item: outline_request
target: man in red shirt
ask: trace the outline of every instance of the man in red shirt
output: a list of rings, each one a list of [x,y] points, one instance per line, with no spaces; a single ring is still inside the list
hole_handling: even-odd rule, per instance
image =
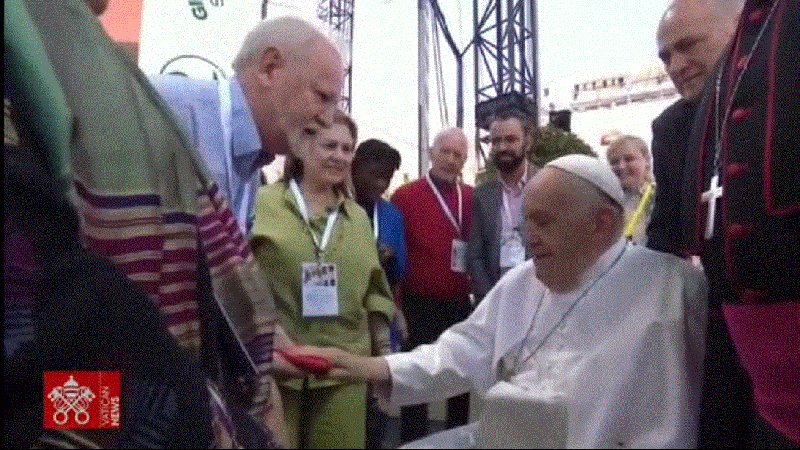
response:
[[[406,223],[406,239],[409,265],[407,277],[403,286],[404,297],[403,309],[408,323],[409,337],[406,350],[435,341],[444,330],[468,317],[472,310],[469,296],[471,288],[466,265],[466,242],[470,233],[473,204],[473,188],[460,182],[459,178],[466,160],[469,143],[461,128],[449,128],[436,135],[430,152],[431,168],[425,177],[399,188],[392,197],[392,201],[403,213]],[[403,409],[401,417],[401,441],[406,442],[426,436],[428,430],[427,405],[417,405]],[[447,428],[467,424],[469,413],[469,396],[465,394],[448,400]]]

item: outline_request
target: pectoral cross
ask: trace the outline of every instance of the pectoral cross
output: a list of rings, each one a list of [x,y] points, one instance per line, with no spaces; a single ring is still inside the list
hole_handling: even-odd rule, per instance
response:
[[[709,240],[713,237],[716,208],[717,199],[721,198],[723,194],[723,186],[719,184],[719,175],[714,175],[710,181],[708,190],[702,193],[701,200],[704,202],[708,202],[708,206],[704,239]]]

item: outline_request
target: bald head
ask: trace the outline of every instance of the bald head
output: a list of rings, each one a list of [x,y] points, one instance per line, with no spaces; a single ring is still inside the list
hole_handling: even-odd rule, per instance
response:
[[[587,269],[592,266],[603,253],[621,238],[624,221],[622,208],[593,184],[574,174],[553,166],[546,166],[538,172],[527,186],[524,200],[527,237],[534,259],[537,277],[548,287],[557,292],[570,291],[578,285]]]
[[[269,49],[275,49],[286,57],[313,57],[315,53],[324,52],[335,58],[338,58],[341,66],[341,57],[336,46],[321,30],[310,23],[296,17],[286,16],[260,22],[247,35],[233,63],[234,71],[239,72],[249,65],[257,64],[261,55]]]
[[[454,127],[445,129],[440,132],[434,137],[431,152],[431,173],[439,178],[450,181],[455,181],[460,174],[466,161],[468,152],[469,142],[463,130],[464,129]]]
[[[435,148],[439,148],[443,146],[447,146],[456,143],[466,145],[468,145],[468,141],[463,129],[456,127],[452,127],[444,129],[435,135],[432,146]]]
[[[658,54],[675,86],[683,97],[691,101],[697,101],[702,91],[703,87],[734,34],[737,22],[745,0],[674,0],[667,9],[661,19],[657,33]]]
[[[669,5],[662,16],[662,23],[672,15],[678,13],[687,8],[695,7],[712,15],[713,18],[722,19],[738,16],[741,12],[746,0],[673,0]]]
[[[335,44],[313,25],[296,17],[281,17],[260,22],[247,36],[234,62],[234,68],[261,136],[263,151],[273,154],[283,154],[289,152],[292,142],[297,142],[304,128],[330,127],[343,89],[345,72],[342,58]]]

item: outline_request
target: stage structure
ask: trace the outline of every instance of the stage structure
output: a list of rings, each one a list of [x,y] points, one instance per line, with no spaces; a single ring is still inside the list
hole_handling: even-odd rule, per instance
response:
[[[463,49],[459,47],[451,33],[445,16],[437,0],[418,0],[418,61],[419,137],[419,173],[421,177],[426,172],[429,165],[427,149],[429,145],[429,81],[430,69],[428,65],[429,47],[432,47],[433,72],[437,94],[437,101],[441,118],[447,126],[451,125],[447,105],[447,99],[444,90],[446,84],[442,76],[442,63],[439,42],[439,36],[443,36],[455,60],[456,80],[456,109],[455,126],[464,127],[464,78],[463,59],[472,44],[472,39]]]
[[[418,176],[422,177],[426,172],[430,165],[430,160],[428,152],[429,142],[429,129],[430,125],[429,112],[429,105],[428,78],[429,74],[428,61],[428,50],[430,39],[429,27],[430,21],[430,5],[429,0],[418,0],[418,106]]]
[[[458,47],[451,34],[438,0],[418,0],[419,22],[419,36],[420,176],[427,169],[428,122],[429,108],[428,96],[429,76],[428,57],[429,47],[433,42],[434,70],[441,67],[440,57],[436,43],[441,32],[456,61],[456,126],[463,126],[464,104],[463,58],[472,46],[474,62],[475,122],[476,159],[480,168],[486,164],[486,153],[481,142],[493,116],[503,110],[514,109],[529,117],[531,122],[538,125],[539,101],[537,51],[537,35],[536,0],[473,0],[473,37],[463,49]],[[446,98],[438,98],[444,119],[448,123]],[[442,88],[439,74],[434,74],[438,88]]]
[[[331,32],[331,37],[335,39],[340,45],[340,49],[345,57],[346,71],[346,78],[340,106],[346,111],[351,112],[352,101],[352,77],[353,55],[353,34],[354,0],[319,0],[317,8],[317,17],[328,25]]]
[[[539,83],[537,57],[537,35],[536,0],[473,0],[474,38],[474,61],[476,144],[476,155],[479,166],[487,160],[482,144],[482,130],[487,130],[493,115],[500,111],[514,109],[528,116],[533,123],[538,125]]]

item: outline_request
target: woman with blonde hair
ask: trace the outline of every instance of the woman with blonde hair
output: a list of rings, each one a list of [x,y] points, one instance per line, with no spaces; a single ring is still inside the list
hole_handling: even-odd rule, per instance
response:
[[[625,236],[635,244],[646,245],[646,230],[651,218],[655,188],[652,171],[652,156],[646,143],[640,137],[629,135],[623,135],[612,142],[607,150],[606,156],[614,172],[619,178],[625,194],[625,202],[624,206],[626,219]]]
[[[280,321],[297,344],[334,347],[365,356],[391,353],[388,325],[394,315],[394,305],[387,280],[379,262],[370,222],[364,210],[350,197],[348,188],[357,135],[357,126],[347,114],[337,110],[330,128],[309,127],[297,141],[287,161],[283,180],[260,189],[256,201],[256,216],[252,237],[255,256],[270,278]],[[284,406],[289,446],[296,448],[364,448],[367,384],[353,384],[307,377],[280,381],[279,386]]]

